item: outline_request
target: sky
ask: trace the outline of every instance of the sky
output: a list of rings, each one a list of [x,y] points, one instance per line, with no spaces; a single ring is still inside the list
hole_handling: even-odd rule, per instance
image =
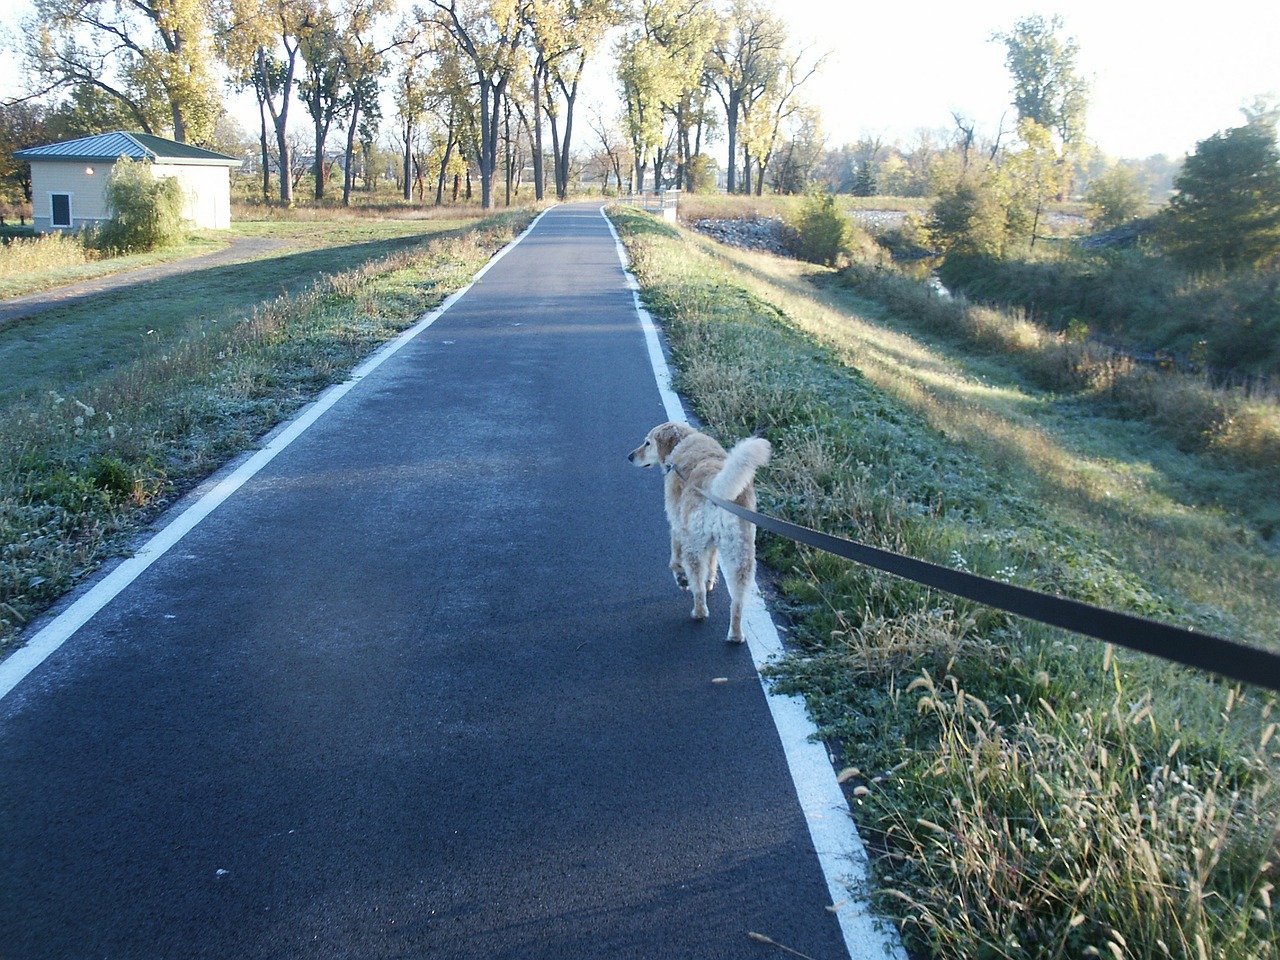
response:
[[[1180,5],[1120,0],[1059,0],[1058,4],[1021,0],[924,0],[917,2],[830,0],[774,0],[797,40],[832,53],[811,94],[823,113],[829,138],[835,145],[867,135],[909,143],[919,129],[953,128],[952,110],[978,121],[979,130],[994,134],[1007,110],[1006,128],[1012,126],[1011,79],[1004,65],[1004,46],[989,39],[1029,14],[1062,15],[1066,35],[1074,37],[1079,45],[1079,71],[1093,84],[1086,127],[1089,138],[1108,156],[1136,159],[1162,153],[1178,159],[1214,132],[1242,124],[1241,106],[1261,94],[1280,93],[1280,4],[1272,0],[1216,0],[1212,3]]]
[[[789,24],[793,41],[815,53],[828,53],[821,73],[804,85],[805,95],[821,109],[830,146],[875,136],[910,147],[922,131],[953,131],[952,111],[976,121],[979,134],[994,135],[1003,119],[1006,129],[1013,126],[1010,77],[1004,65],[1004,47],[990,38],[1029,14],[1062,15],[1066,34],[1077,39],[1080,71],[1092,84],[1086,134],[1102,152],[1112,157],[1139,159],[1162,153],[1178,159],[1212,134],[1244,122],[1240,108],[1262,94],[1280,94],[1280,4],[1274,0],[1223,0],[1190,6],[1119,0],[969,0],[963,4],[954,0],[767,0]],[[582,101],[614,110],[617,101],[607,69],[599,66]],[[22,89],[20,62],[7,50],[0,55],[0,98],[6,99]],[[0,0],[0,38],[14,35],[19,20],[30,8],[28,0]],[[256,130],[256,119],[241,106],[236,111],[249,131]]]

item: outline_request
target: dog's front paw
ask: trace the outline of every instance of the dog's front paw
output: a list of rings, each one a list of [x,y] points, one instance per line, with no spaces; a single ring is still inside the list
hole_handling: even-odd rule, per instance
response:
[[[746,641],[744,635],[740,633],[736,634],[730,632],[726,638],[726,642],[731,644],[738,645],[742,644]]]

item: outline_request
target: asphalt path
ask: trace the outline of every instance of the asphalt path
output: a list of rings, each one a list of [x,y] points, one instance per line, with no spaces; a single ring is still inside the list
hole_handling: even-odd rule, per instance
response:
[[[704,958],[789,956],[748,936],[753,931],[817,960],[849,953],[750,651],[725,644],[727,597],[713,595],[711,620],[696,624],[669,574],[659,475],[630,467],[624,456],[666,412],[608,226],[595,207],[556,207],[443,314],[345,392],[0,699],[0,958]]]

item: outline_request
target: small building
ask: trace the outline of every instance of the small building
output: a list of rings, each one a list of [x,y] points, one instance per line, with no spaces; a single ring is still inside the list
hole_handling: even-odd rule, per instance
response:
[[[37,232],[73,231],[111,218],[104,188],[118,158],[148,163],[154,176],[179,178],[187,199],[183,216],[198,228],[227,229],[230,225],[230,169],[241,166],[242,160],[151,135],[139,133],[115,132],[16,151],[13,157],[30,162],[33,224]]]

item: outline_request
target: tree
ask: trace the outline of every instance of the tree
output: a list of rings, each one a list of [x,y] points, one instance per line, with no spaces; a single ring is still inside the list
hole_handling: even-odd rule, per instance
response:
[[[467,156],[480,156],[476,106],[470,99],[470,63],[455,42],[437,25],[419,22],[405,33],[405,42],[395,48],[396,69],[394,98],[399,124],[402,198],[411,200],[416,185],[421,200],[425,198],[430,167],[436,169],[435,205],[442,205],[447,177],[452,175],[455,181],[454,200],[458,199],[460,177],[469,174]]]
[[[177,142],[206,143],[221,108],[217,93],[209,3],[201,0],[34,0],[34,14],[23,26],[28,64],[46,91],[75,86],[94,86],[125,105],[145,133],[171,132]]]
[[[1164,243],[1173,255],[1194,268],[1221,268],[1228,271],[1263,264],[1280,255],[1280,154],[1277,150],[1275,121],[1263,114],[1240,126],[1201,141],[1175,181],[1176,192],[1162,216]]]
[[[1064,168],[1063,191],[1070,189],[1065,172],[1069,167],[1069,157],[1083,145],[1088,98],[1088,83],[1077,71],[1079,48],[1074,38],[1062,39],[1059,35],[1066,25],[1058,15],[1049,20],[1040,15],[1032,15],[1017,21],[1008,33],[994,33],[992,40],[1004,44],[1006,51],[1005,64],[1013,80],[1013,105],[1017,111],[1019,123],[1030,120],[1054,136],[1059,152],[1059,164]]]
[[[805,193],[813,182],[823,155],[824,142],[819,113],[814,109],[808,108],[799,111],[789,139],[785,141],[778,151],[777,163],[771,165],[771,184],[776,193],[793,195]],[[866,196],[875,192],[873,184]]]
[[[635,164],[635,190],[643,191],[646,167],[653,160],[657,179],[666,140],[663,123],[667,117],[681,117],[693,123],[692,96],[700,86],[715,25],[714,13],[705,0],[640,0],[639,9],[633,14],[631,27],[619,37],[616,48],[625,124]]]
[[[1066,171],[1048,130],[1028,117],[1019,121],[1018,132],[1022,148],[1009,153],[998,170],[994,183],[1002,195],[1006,218],[1006,234],[1011,237],[1026,236],[1034,248],[1045,204],[1057,197],[1062,190],[1062,181]]]
[[[792,250],[799,259],[834,267],[839,259],[847,250],[850,225],[845,213],[837,206],[834,196],[828,192],[823,191],[808,194],[805,199],[798,214],[792,224],[795,234]]]
[[[824,58],[820,58],[808,66],[804,66],[805,51],[782,57],[779,70],[765,89],[758,105],[753,104],[751,108],[744,107],[744,124],[749,132],[744,138],[744,177],[749,178],[745,186],[750,189],[749,179],[752,160],[756,168],[756,181],[755,192],[758,197],[763,193],[764,175],[786,125],[794,118],[799,117],[799,123],[804,124],[805,106],[797,97],[800,87],[818,71]]]
[[[1013,103],[1020,120],[1029,119],[1055,133],[1061,145],[1075,145],[1083,137],[1088,98],[1088,84],[1076,71],[1079,48],[1075,38],[1061,39],[1058,34],[1066,25],[1060,16],[1047,20],[1042,15],[1032,15],[1017,21],[1009,32],[993,34],[993,40],[1003,43],[1006,49],[1005,65],[1014,80]]]
[[[469,65],[479,106],[480,114],[478,156],[483,209],[492,208],[502,121],[502,102],[511,81],[518,69],[526,30],[533,0],[428,0],[428,8],[416,8],[421,22],[435,24],[451,38]]]
[[[236,77],[254,84],[260,108],[270,114],[276,142],[281,202],[291,206],[294,198],[293,159],[288,127],[288,116],[296,85],[302,38],[314,28],[319,20],[313,0],[217,0],[217,32],[219,47]],[[263,114],[264,150],[266,118]],[[268,166],[264,155],[264,169]]]
[[[350,95],[344,168],[343,205],[349,205],[354,179],[356,142],[360,141],[366,162],[376,136],[381,110],[378,98],[379,80],[387,71],[386,54],[392,49],[412,42],[412,31],[403,31],[384,47],[371,42],[370,36],[378,20],[388,15],[393,9],[389,0],[360,0],[347,8],[348,18],[340,40],[340,55],[343,73]]]
[[[727,189],[731,194],[738,189],[736,170],[738,141],[743,126],[751,123],[754,105],[773,87],[782,66],[786,29],[781,19],[769,11],[757,0],[733,0],[723,27],[711,49],[708,79],[720,98],[725,111],[729,161],[727,176]],[[744,155],[744,192],[750,192],[751,156],[749,146]]]
[[[123,129],[132,129],[135,124],[134,117],[126,105],[106,93],[99,87],[87,84],[81,84],[71,88],[68,96],[47,111],[45,137],[50,141],[70,140]]]
[[[617,8],[612,0],[535,0],[530,9],[530,38],[535,54],[533,69],[534,100],[548,119],[552,136],[554,177],[557,197],[562,200],[567,196],[575,109],[581,81],[587,62],[598,50],[607,30],[617,22]],[[542,175],[541,122],[534,121],[535,150],[534,154],[538,199],[542,199]]]
[[[877,185],[875,174],[869,162],[863,160],[856,168],[851,192],[854,196],[863,197],[870,197],[876,195]]]
[[[664,71],[664,59],[661,46],[636,28],[621,37],[617,43],[617,77],[623,102],[623,116],[633,164],[632,190],[643,193],[648,164],[660,146],[662,138],[662,102],[668,91],[669,74]]]
[[[327,0],[321,0],[314,25],[299,36],[299,52],[304,63],[298,85],[298,95],[313,122],[314,144],[314,198],[320,201],[324,196],[328,167],[325,156],[328,133],[335,121],[341,122],[350,112],[350,92],[346,80],[339,30],[335,16],[327,8]]]
[[[0,204],[30,203],[32,196],[30,162],[14,159],[12,155],[15,151],[39,145],[45,138],[46,108],[26,101],[0,105]]]
[[[952,186],[940,192],[932,207],[929,223],[929,231],[935,241],[948,256],[998,257],[1003,250],[1006,226],[1005,211],[991,186],[971,176],[962,178]]]
[[[604,158],[606,165],[604,180],[604,191],[608,191],[608,173],[612,172],[616,180],[618,190],[621,194],[623,187],[623,168],[631,166],[626,140],[620,131],[597,111],[589,120],[589,125],[600,142],[600,153]]]

